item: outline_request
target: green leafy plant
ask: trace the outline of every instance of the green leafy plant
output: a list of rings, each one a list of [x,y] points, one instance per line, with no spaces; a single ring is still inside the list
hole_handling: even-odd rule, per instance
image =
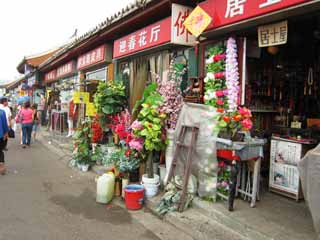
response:
[[[153,178],[152,156],[154,151],[160,151],[164,149],[166,145],[165,126],[165,120],[167,116],[166,114],[160,111],[160,107],[163,103],[163,98],[156,90],[158,87],[156,83],[153,83],[145,89],[144,96],[144,100],[141,105],[141,109],[138,115],[138,120],[142,127],[138,129],[134,129],[134,135],[139,138],[140,137],[144,139],[144,148],[148,155],[148,177]]]
[[[140,163],[140,159],[138,157],[134,156],[133,152],[132,155],[130,150],[125,150],[124,148],[120,148],[116,150],[115,150],[104,159],[103,164],[107,166],[111,165],[111,164],[115,167],[122,173],[127,173],[131,172],[135,170],[139,167]]]
[[[125,87],[122,83],[110,82],[100,82],[96,93],[94,99],[94,103],[97,110],[98,115],[100,116],[101,123],[104,127],[105,123],[106,116],[108,116],[116,114],[121,112],[124,108],[127,102],[127,99],[125,93]]]

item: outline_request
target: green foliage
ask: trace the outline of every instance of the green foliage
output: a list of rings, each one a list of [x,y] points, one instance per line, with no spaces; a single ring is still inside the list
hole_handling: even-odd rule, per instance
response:
[[[133,112],[137,111],[140,107],[142,104],[147,102],[151,104],[152,105],[159,103],[157,102],[162,102],[163,100],[160,94],[156,91],[158,87],[157,83],[150,83],[144,90],[144,91],[143,95],[141,99],[137,101],[133,109]]]
[[[226,48],[223,42],[219,42],[209,49],[209,52],[210,56],[218,55],[219,54],[223,54],[226,50]]]
[[[97,112],[100,116],[104,116],[113,115],[119,113],[123,110],[125,105],[126,105],[127,101],[125,93],[125,87],[122,83],[110,82],[100,82],[98,87],[97,92],[95,95],[94,102]],[[106,119],[104,117],[100,117],[100,120]],[[101,125],[104,125],[103,121]]]
[[[135,170],[139,167],[140,163],[140,159],[131,155],[130,156],[126,156],[126,150],[122,148],[119,148],[112,152],[104,159],[103,164],[107,166],[111,165],[111,164],[118,169],[119,169],[119,171],[123,173],[127,173],[131,172]]]

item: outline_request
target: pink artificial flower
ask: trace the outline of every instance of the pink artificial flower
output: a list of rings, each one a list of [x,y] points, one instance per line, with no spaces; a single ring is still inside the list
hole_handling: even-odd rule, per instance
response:
[[[251,120],[252,119],[247,118],[242,121],[241,122],[242,127],[248,130],[250,130],[252,128],[253,124]]]
[[[131,124],[132,129],[137,130],[142,130],[143,128],[143,127],[142,123],[137,120],[135,120],[132,124],[132,126]]]
[[[224,91],[223,90],[220,90],[216,91],[216,96],[219,97],[223,97],[224,95]]]
[[[250,118],[252,116],[251,113],[251,112],[248,108],[244,107],[240,107],[238,111],[242,116],[246,118]]]
[[[226,59],[226,55],[224,54],[220,54],[213,56],[213,61],[216,62],[221,61]]]
[[[224,180],[221,184],[221,186],[225,188],[226,187],[228,187],[228,183],[225,181]]]
[[[224,105],[224,101],[221,99],[219,99],[216,101],[217,105],[221,106]]]
[[[142,138],[136,138],[132,139],[129,143],[129,147],[132,149],[134,149],[138,151],[141,151],[143,148],[144,139]]]

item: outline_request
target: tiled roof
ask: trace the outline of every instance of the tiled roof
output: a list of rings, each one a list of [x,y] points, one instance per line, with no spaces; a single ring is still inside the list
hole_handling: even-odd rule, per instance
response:
[[[25,80],[25,75],[23,75],[23,76],[19,78],[4,85],[5,88],[8,89],[12,89],[16,87],[24,80]]]
[[[61,48],[57,48],[51,49],[45,52],[38,54],[26,57],[24,57],[22,61],[21,61],[17,67],[17,70],[21,73],[23,73],[24,70],[23,69],[24,64],[26,64],[26,63],[34,67],[38,67],[38,66],[49,58],[54,54],[62,48],[60,47]]]
[[[106,18],[106,20],[102,22],[92,29],[85,33],[81,36],[76,38],[75,40],[68,44],[63,48],[59,51],[58,51],[54,54],[48,59],[46,61],[39,65],[40,68],[43,67],[51,62],[55,59],[76,46],[78,44],[88,39],[94,35],[95,34],[104,30],[111,25],[115,24],[117,22],[132,13],[136,11],[144,8],[150,3],[160,1],[158,0],[135,0],[135,1],[129,4],[125,7],[121,9],[121,10]]]

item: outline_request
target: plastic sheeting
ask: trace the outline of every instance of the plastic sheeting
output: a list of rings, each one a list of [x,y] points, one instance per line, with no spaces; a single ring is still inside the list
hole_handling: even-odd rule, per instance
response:
[[[175,132],[175,143],[177,141],[182,125],[199,127],[199,131],[194,154],[193,156],[191,173],[198,179],[198,193],[200,197],[209,197],[215,199],[216,197],[216,189],[218,165],[216,155],[216,143],[212,139],[217,135],[214,131],[216,124],[214,118],[217,114],[215,109],[206,105],[189,103],[185,103],[180,113]],[[187,159],[187,151],[183,149],[178,159],[178,163],[176,169],[176,175],[182,175]],[[188,131],[185,136],[185,144],[190,144],[191,140],[191,131]]]
[[[318,239],[320,239],[320,143],[317,147],[309,151],[302,160],[298,163],[298,167],[301,178],[302,187],[305,198],[307,202],[314,222],[314,226],[318,234]]]

